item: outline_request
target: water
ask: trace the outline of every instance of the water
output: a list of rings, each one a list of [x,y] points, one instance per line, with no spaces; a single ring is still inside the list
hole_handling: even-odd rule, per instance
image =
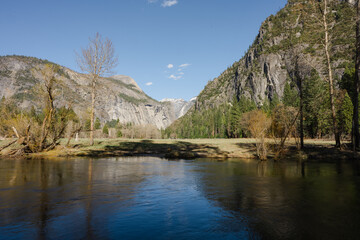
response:
[[[151,157],[60,160],[0,160],[0,239],[358,239],[360,235],[360,167],[353,163],[299,163],[295,162],[277,163],[262,163],[252,160],[247,161],[233,160],[222,162],[211,160],[181,161],[172,161]]]

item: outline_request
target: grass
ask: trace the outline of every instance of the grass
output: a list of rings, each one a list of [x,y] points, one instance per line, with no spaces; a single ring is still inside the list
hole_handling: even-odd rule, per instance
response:
[[[154,155],[162,157],[179,159],[208,158],[226,159],[227,158],[256,158],[256,139],[159,139],[153,140],[135,139],[95,139],[95,145],[89,146],[89,139],[81,139],[78,141],[72,140],[69,147],[65,147],[67,140],[63,139],[60,145],[54,150],[44,153],[32,154],[29,156],[38,157],[90,156],[94,157],[115,156],[125,156]],[[326,140],[305,140],[306,149],[302,152],[298,151],[294,140],[290,140],[287,143],[288,151],[285,157],[293,159],[297,157],[312,159],[348,159],[353,157],[352,152],[348,150],[339,150],[334,148],[334,141]],[[270,151],[269,157],[272,157],[275,144],[274,140],[268,139],[267,141]],[[0,148],[12,140],[8,139],[0,142]],[[2,151],[1,154],[6,155],[10,148]],[[15,145],[11,148],[16,148],[20,146]]]

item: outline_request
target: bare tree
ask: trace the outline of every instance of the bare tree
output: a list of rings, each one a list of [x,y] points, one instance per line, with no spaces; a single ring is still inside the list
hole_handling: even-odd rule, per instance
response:
[[[91,87],[91,110],[90,119],[91,123],[90,128],[90,144],[93,145],[94,143],[94,123],[95,107],[96,95],[97,83],[100,77],[110,73],[113,68],[117,65],[117,58],[115,55],[115,51],[111,40],[107,39],[103,39],[99,33],[96,33],[94,38],[89,38],[89,44],[86,48],[82,49],[80,53],[76,53],[77,57],[77,61],[79,66],[81,70],[89,75]]]
[[[0,123],[7,127],[8,131],[12,131],[16,134],[18,144],[22,145],[21,148],[8,153],[10,155],[20,155],[26,153],[31,153],[47,151],[51,150],[61,143],[59,141],[68,125],[71,118],[72,109],[64,107],[60,109],[55,108],[54,102],[55,100],[55,90],[58,80],[56,75],[59,70],[58,66],[51,64],[47,64],[43,67],[32,69],[34,77],[40,76],[44,81],[39,85],[39,94],[44,96],[44,101],[45,105],[43,109],[43,118],[34,112],[24,113],[23,112],[17,113],[18,112],[15,108],[13,114],[7,114],[7,120]],[[10,146],[15,141],[1,149],[2,150]]]
[[[353,144],[354,150],[355,150],[360,147],[360,143],[359,124],[359,102],[358,98],[359,94],[360,69],[360,0],[357,0],[356,5],[357,10],[356,27],[356,62],[355,71],[354,92],[354,97],[353,124],[353,130],[354,140]]]
[[[285,143],[289,138],[293,137],[297,140],[297,120],[300,114],[301,114],[301,110],[297,110],[296,108],[284,106],[285,105],[278,105],[273,111],[272,117],[271,132],[276,145],[277,145],[277,149],[275,153],[275,158],[279,158],[283,155],[285,148]],[[277,141],[277,138],[279,138],[280,142]]]
[[[332,118],[335,137],[336,145],[336,147],[340,147],[340,136],[337,125],[336,117],[336,113],[334,99],[334,84],[333,75],[330,56],[329,49],[330,44],[329,39],[329,29],[327,20],[328,10],[328,0],[324,0],[323,17],[324,37],[324,49],[326,57],[328,73],[328,77],[330,94],[330,99]]]
[[[51,126],[55,112],[54,101],[54,89],[56,80],[55,76],[55,72],[58,70],[57,66],[53,65],[46,65],[44,69],[41,70],[41,73],[44,79],[44,88],[43,90],[46,94],[46,105],[47,103],[46,110],[47,110],[42,124],[41,131],[40,143],[39,144],[40,152],[44,149],[46,142]]]
[[[339,131],[337,125],[337,121],[335,105],[334,81],[330,52],[331,46],[331,36],[330,32],[334,26],[331,24],[329,24],[329,19],[331,11],[329,11],[329,4],[331,0],[312,0],[311,3],[320,14],[320,17],[317,17],[316,14],[312,16],[318,21],[316,25],[320,24],[320,30],[322,34],[321,45],[323,47],[326,69],[325,77],[329,85],[330,103],[331,116],[332,120],[333,129],[335,137],[336,147],[340,147],[340,136]]]
[[[263,161],[267,159],[267,155],[268,151],[267,146],[265,139],[268,133],[269,129],[271,125],[271,120],[263,111],[259,110],[253,110],[253,111],[243,114],[241,121],[241,126],[248,131],[251,135],[253,137],[256,139],[256,143],[257,155]]]

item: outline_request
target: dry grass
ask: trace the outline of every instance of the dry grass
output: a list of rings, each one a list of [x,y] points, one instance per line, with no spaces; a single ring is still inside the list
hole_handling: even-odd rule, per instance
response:
[[[65,147],[66,139],[61,140],[61,145],[54,150],[49,152],[37,154],[32,154],[32,156],[54,157],[65,156],[113,156],[152,155],[165,156],[171,158],[196,158],[200,157],[217,158],[256,158],[256,139],[157,139],[153,140],[135,139],[120,139],[95,139],[94,147],[89,145],[89,139],[81,139],[78,141],[72,140],[69,147]],[[306,140],[305,144],[307,148],[305,152],[307,156],[313,156],[322,155],[322,157],[346,156],[344,151],[339,151],[334,149],[334,141],[326,140]],[[286,145],[291,149],[287,154],[293,156],[297,153],[295,140],[289,140]],[[8,138],[7,140],[0,141],[0,148],[10,141]],[[266,139],[267,144],[272,145],[275,143],[273,139]],[[9,150],[3,150],[1,154],[6,154]],[[12,148],[20,147],[15,144]],[[271,158],[272,153],[268,154]]]

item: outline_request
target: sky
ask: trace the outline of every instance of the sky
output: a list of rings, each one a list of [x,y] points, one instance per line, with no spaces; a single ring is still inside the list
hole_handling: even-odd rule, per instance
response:
[[[224,70],[242,57],[254,40],[261,24],[267,17],[277,12],[286,5],[286,0],[259,0],[255,1],[243,0],[63,0],[59,1],[51,0],[1,0],[0,17],[0,55],[19,55],[30,56],[48,60],[77,71],[81,72],[77,64],[75,52],[80,50],[88,45],[89,41],[98,31],[104,38],[108,38],[113,42],[118,60],[118,64],[113,70],[113,75],[126,75],[132,77],[145,92],[154,99],[160,100],[164,98],[181,98],[188,100],[198,95],[208,82],[221,74]]]

